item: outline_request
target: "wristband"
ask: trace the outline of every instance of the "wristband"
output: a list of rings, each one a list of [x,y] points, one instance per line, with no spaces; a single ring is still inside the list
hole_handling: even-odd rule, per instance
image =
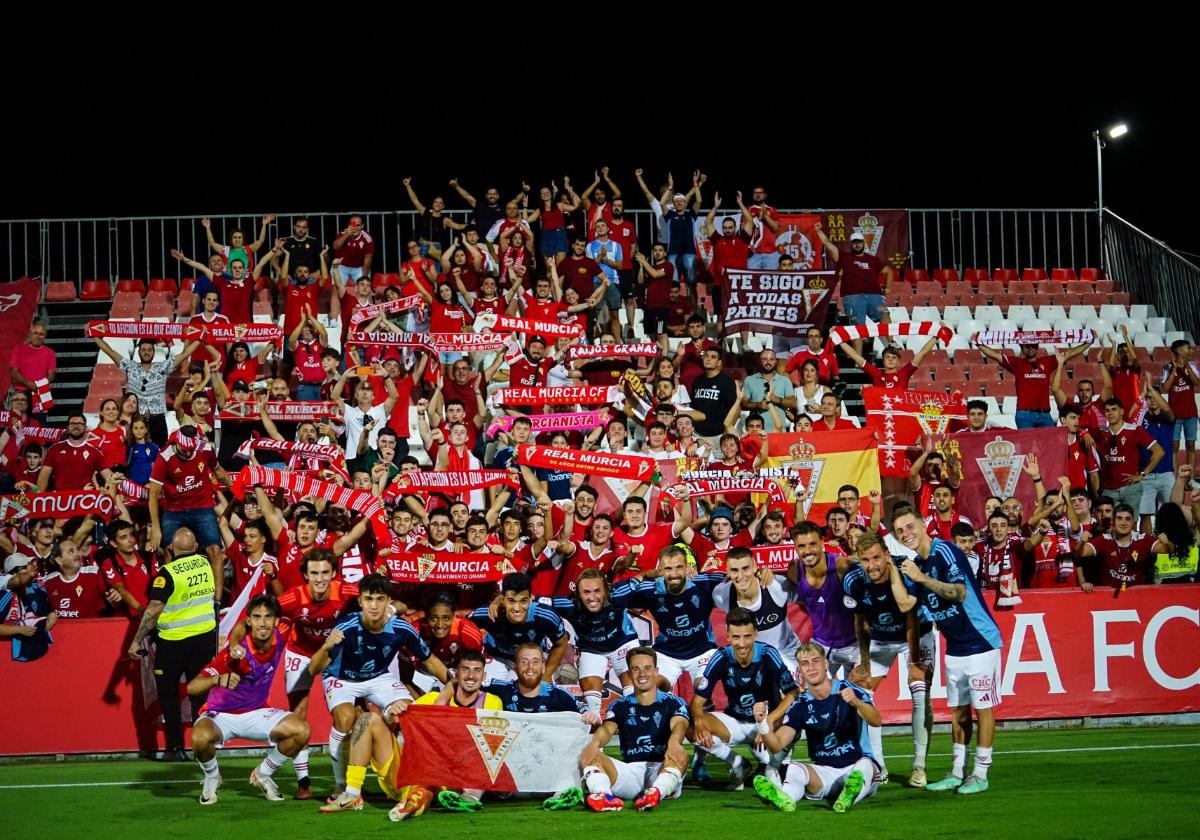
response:
[[[770,730],[766,720],[756,722],[755,728],[757,733],[764,735],[769,734]]]
[[[1033,483],[1040,483],[1042,480],[1040,476],[1036,477],[1033,477],[1032,480]]]

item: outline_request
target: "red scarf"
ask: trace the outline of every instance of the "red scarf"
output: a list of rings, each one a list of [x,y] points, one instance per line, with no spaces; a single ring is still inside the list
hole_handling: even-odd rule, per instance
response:
[[[495,405],[513,406],[550,405],[571,405],[575,404],[596,405],[613,401],[612,386],[564,386],[562,387],[516,387],[500,389],[492,393],[489,398]]]
[[[492,554],[403,551],[388,556],[387,564],[392,581],[414,583],[440,583],[449,584],[498,582],[506,575],[516,571],[509,560],[502,555]]]
[[[470,470],[442,471],[411,472],[404,474],[385,492],[385,496],[389,501],[411,490],[421,491],[428,490],[443,492],[450,490],[475,490],[500,485],[506,485],[518,490],[519,482],[506,470]]]
[[[637,455],[566,449],[522,443],[517,450],[517,460],[522,466],[537,467],[574,473],[581,473],[605,477],[644,482],[657,482],[659,478],[656,459]]]
[[[288,465],[289,469],[318,470],[320,465],[312,462],[327,462],[333,471],[337,472],[344,480],[349,481],[344,454],[340,447],[332,445],[325,445],[276,440],[271,438],[254,438],[243,443],[235,453],[237,457],[249,460],[252,449],[271,451],[291,455]]]
[[[334,402],[269,401],[265,404],[267,409],[267,416],[274,421],[319,421],[332,416],[340,416],[340,407]],[[218,415],[221,420],[249,420],[258,418],[259,411],[257,403],[250,400],[235,400],[227,403]]]
[[[616,344],[576,345],[568,348],[568,360],[620,357],[656,357],[662,354],[662,350],[657,344],[648,342],[636,344]]]
[[[99,491],[75,491],[71,492],[46,492],[4,496],[0,497],[0,521],[7,522],[45,518],[66,519],[77,516],[92,515],[105,520],[109,519],[117,512],[113,498]]]
[[[87,324],[86,334],[91,337],[146,338],[161,340],[180,339],[188,342],[201,339],[205,336],[205,328],[196,324],[186,324],[147,322],[104,321],[92,321]]]
[[[216,323],[204,326],[206,337],[215,343],[227,343],[240,341],[250,343],[259,343],[272,342],[280,345],[283,336],[281,328],[271,324],[239,324]]]
[[[777,574],[786,572],[791,564],[797,561],[797,553],[794,545],[787,542],[776,545],[768,545],[756,546],[750,549],[759,568],[766,568]],[[726,568],[726,561],[729,549],[715,551],[709,554],[707,558],[697,558],[701,573],[709,573],[724,572]]]
[[[350,327],[353,328],[362,322],[371,320],[382,313],[393,314],[423,307],[423,298],[417,294],[375,304],[357,305],[350,319]]]

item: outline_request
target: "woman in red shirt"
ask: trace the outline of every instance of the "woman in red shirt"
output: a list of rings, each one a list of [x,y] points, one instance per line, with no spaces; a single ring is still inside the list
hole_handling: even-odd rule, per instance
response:
[[[322,356],[328,344],[327,331],[313,315],[312,310],[306,308],[298,325],[289,337],[289,346],[299,381],[296,394],[298,401],[319,401],[321,386],[325,378],[325,373],[322,363]]]
[[[265,343],[257,355],[252,357],[247,343],[239,341],[231,344],[227,358],[224,378],[227,388],[231,390],[235,382],[243,381],[248,387],[259,378],[262,363],[266,361],[274,346],[269,342]]]
[[[454,334],[464,332],[473,321],[468,311],[456,301],[454,291],[449,283],[442,282],[437,285],[433,297],[420,288],[419,293],[430,305],[430,317],[429,334]],[[458,351],[447,351],[439,354],[440,362],[444,365],[450,365],[462,358],[464,354]],[[448,376],[448,369],[443,372]]]
[[[89,434],[88,441],[100,451],[103,457],[99,469],[110,469],[124,466],[126,459],[126,448],[127,438],[126,429],[119,424],[120,414],[120,406],[117,400],[109,398],[102,401],[100,408],[100,419],[98,425]]]

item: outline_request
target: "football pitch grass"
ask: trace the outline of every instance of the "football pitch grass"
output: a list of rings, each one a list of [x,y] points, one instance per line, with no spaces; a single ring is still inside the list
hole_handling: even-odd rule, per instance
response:
[[[289,764],[276,774],[286,802],[269,803],[247,781],[256,759],[224,758],[219,803],[199,806],[200,772],[196,764],[161,764],[141,760],[0,764],[0,801],[5,837],[159,838],[163,840],[253,838],[261,840],[388,837],[419,832],[426,837],[582,838],[592,834],[646,838],[771,838],[820,832],[820,836],[878,838],[992,837],[1019,840],[1047,837],[1196,837],[1196,780],[1200,772],[1200,726],[1087,730],[999,732],[989,792],[973,796],[908,789],[904,784],[911,764],[911,737],[901,735],[885,737],[891,783],[846,814],[835,814],[828,803],[803,802],[789,815],[760,802],[749,787],[740,793],[701,789],[688,781],[682,799],[665,802],[654,812],[638,813],[630,801],[621,813],[542,812],[539,801],[491,800],[479,814],[446,813],[435,808],[416,820],[395,824],[386,817],[391,806],[368,775],[366,808],[360,812],[326,815],[317,812],[319,801],[292,802],[296,779]],[[930,782],[949,770],[949,735],[936,734],[928,765]],[[322,798],[332,782],[326,755],[313,755],[315,793]],[[722,785],[727,765],[710,757],[708,765],[715,784]]]

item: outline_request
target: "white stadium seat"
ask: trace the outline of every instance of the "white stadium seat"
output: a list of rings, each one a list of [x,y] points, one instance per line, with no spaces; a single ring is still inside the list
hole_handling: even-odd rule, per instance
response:
[[[1064,308],[1059,305],[1044,305],[1038,307],[1037,312],[1038,319],[1046,321],[1054,321],[1067,318],[1067,314]]]
[[[972,319],[972,314],[970,308],[966,306],[947,306],[943,312],[942,320],[949,325],[955,324]]]
[[[974,318],[979,321],[989,322],[1003,318],[1004,314],[1000,307],[993,305],[983,305],[976,308],[974,314]]]
[[[941,320],[940,310],[936,307],[932,306],[916,306],[911,311],[911,318],[912,322],[925,322],[932,321],[936,322]]]
[[[908,310],[903,307],[888,307],[889,314],[889,318],[892,323],[906,323],[910,321]]]
[[[1145,304],[1136,304],[1129,307],[1130,318],[1144,321],[1145,320],[1156,317],[1157,313],[1153,305]]]
[[[1070,318],[1057,319],[1053,323],[1053,329],[1066,331],[1083,329],[1083,323],[1078,320]]]
[[[1152,350],[1158,347],[1164,346],[1163,336],[1156,333],[1143,333],[1139,332],[1131,335],[1132,340],[1135,347],[1143,347]]]
[[[1070,318],[1086,322],[1087,320],[1099,318],[1096,307],[1090,305],[1077,304],[1070,306],[1069,315]]]
[[[1014,305],[1009,307],[1006,317],[1020,324],[1037,317],[1034,308],[1028,305]]]
[[[1163,317],[1150,317],[1143,320],[1142,322],[1147,333],[1157,333],[1161,334],[1168,331],[1167,323],[1168,319]]]
[[[1124,306],[1112,304],[1106,304],[1100,306],[1099,315],[1100,318],[1114,323],[1119,321],[1128,320],[1129,316]]]

